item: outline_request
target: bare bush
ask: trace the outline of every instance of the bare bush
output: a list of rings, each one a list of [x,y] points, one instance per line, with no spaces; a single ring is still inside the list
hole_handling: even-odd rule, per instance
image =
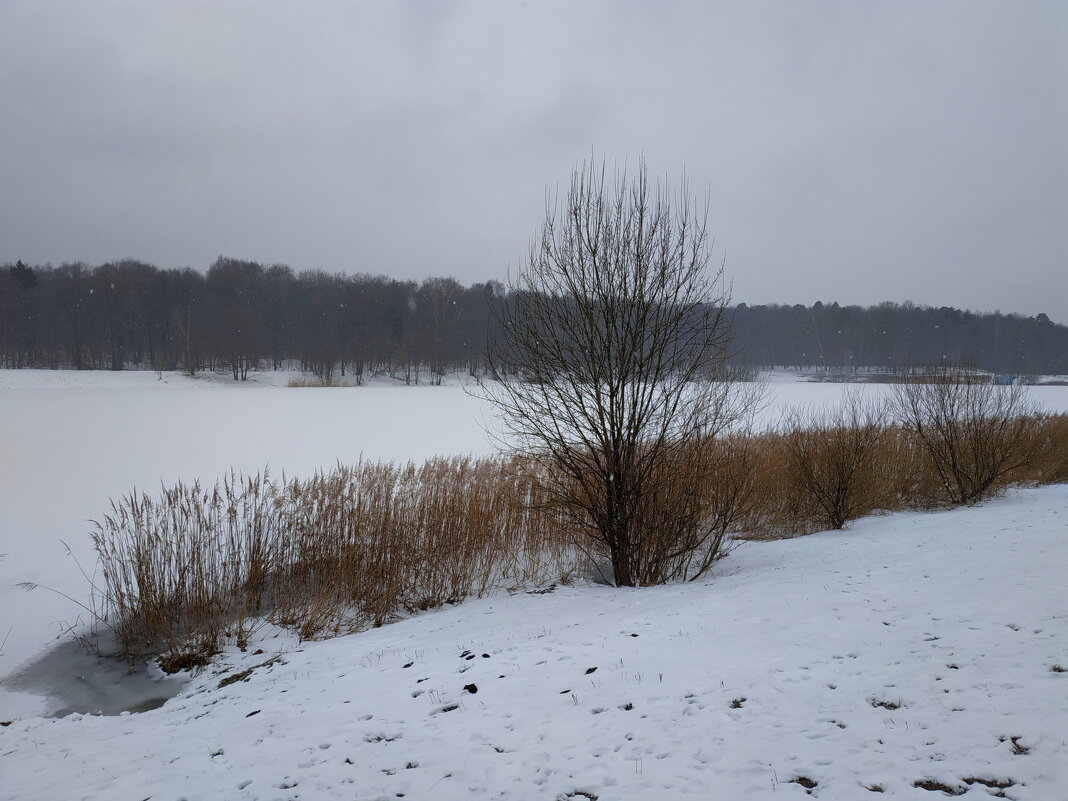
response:
[[[800,487],[806,515],[822,527],[841,530],[849,521],[871,512],[877,505],[874,488],[877,448],[886,431],[884,404],[866,400],[856,391],[849,391],[839,406],[803,412],[796,409],[787,412],[784,429],[784,444],[792,477]]]
[[[1023,385],[996,385],[987,378],[960,371],[949,371],[940,375],[894,385],[890,401],[893,414],[901,426],[915,437],[938,477],[946,500],[958,504],[976,503],[999,491],[1032,464],[1036,457],[1036,438],[1040,425],[1037,409]]]

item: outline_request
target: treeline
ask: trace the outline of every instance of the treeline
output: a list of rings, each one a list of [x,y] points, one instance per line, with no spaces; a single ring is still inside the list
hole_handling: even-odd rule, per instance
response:
[[[503,297],[502,285],[492,282],[465,288],[451,278],[431,278],[419,284],[379,276],[330,274],[315,270],[296,273],[285,265],[266,266],[250,261],[220,258],[205,273],[190,269],[160,269],[134,260],[89,267],[83,264],[31,268],[19,263],[0,270],[0,366],[84,369],[226,370],[243,381],[250,370],[283,368],[296,364],[325,382],[341,374],[358,383],[368,374],[387,372],[412,383],[422,379],[437,382],[450,371],[480,366],[491,317],[490,304]]]
[[[811,307],[800,305],[737,306],[734,312],[734,330],[741,360],[748,365],[841,369],[881,368],[891,371],[962,364],[996,372],[1020,375],[1068,374],[1068,326],[1053,323],[1044,313],[1031,318],[1015,314],[975,313],[948,307],[938,308],[887,302],[867,308],[817,302]]]
[[[93,267],[81,263],[36,267],[10,263],[0,268],[0,367],[85,369],[226,370],[237,380],[258,369],[279,369],[296,365],[324,381],[343,376],[357,384],[371,374],[389,374],[407,382],[439,382],[448,372],[482,370],[486,340],[495,336],[495,309],[508,300],[504,287],[494,280],[465,287],[450,278],[434,278],[418,283],[380,276],[331,274],[315,270],[296,273],[289,267],[220,257],[206,273],[191,269],[161,269],[132,259]],[[870,308],[817,303],[811,307],[799,305],[737,306],[732,311],[735,361],[743,366],[898,370],[967,362],[984,369],[1015,374],[1068,374],[1068,327],[1051,322],[1045,314],[1028,317],[886,303]]]

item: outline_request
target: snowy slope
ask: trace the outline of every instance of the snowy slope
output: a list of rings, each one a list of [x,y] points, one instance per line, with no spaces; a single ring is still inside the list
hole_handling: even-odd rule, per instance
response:
[[[0,798],[5,799],[504,799],[784,799],[943,798],[943,793],[913,785],[938,782],[971,798],[1003,797],[1052,801],[1068,797],[1068,675],[1050,668],[1068,668],[1068,485],[1020,492],[976,508],[865,519],[849,531],[739,547],[707,582],[632,591],[584,585],[469,602],[361,634],[302,646],[266,638],[262,654],[227,652],[220,668],[206,670],[160,709],[126,716],[18,719],[0,730]]]

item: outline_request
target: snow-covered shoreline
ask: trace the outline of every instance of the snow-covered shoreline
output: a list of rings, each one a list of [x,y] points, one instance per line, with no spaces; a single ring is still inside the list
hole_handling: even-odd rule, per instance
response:
[[[159,709],[122,717],[41,718],[59,704],[0,683],[0,759],[0,799],[137,798],[396,798],[579,798],[757,798],[806,793],[792,778],[814,779],[813,795],[837,799],[868,798],[867,783],[884,787],[884,797],[932,798],[911,782],[929,779],[982,798],[998,789],[963,779],[1013,780],[1006,797],[1054,801],[1068,781],[1068,684],[1068,625],[1063,575],[1068,567],[1068,486],[1018,490],[980,507],[928,514],[902,514],[863,519],[847,530],[792,541],[741,545],[709,582],[632,591],[583,586],[472,601],[349,638],[299,645],[286,636],[259,642],[264,654],[226,652],[220,665],[205,672]],[[488,409],[459,385],[408,387],[387,382],[359,389],[297,389],[153,373],[0,372],[0,641],[0,677],[54,653],[66,627],[85,622],[77,603],[88,593],[79,565],[93,572],[88,520],[106,512],[108,498],[181,480],[213,480],[229,469],[303,474],[360,458],[416,460],[443,453],[490,453]],[[834,401],[848,386],[772,378],[767,416],[787,405]],[[1029,389],[1051,411],[1068,411],[1068,386]],[[16,588],[33,580],[71,596]],[[222,679],[251,668],[248,679],[219,688]],[[143,709],[156,702],[148,685]]]
[[[1004,784],[1005,797],[1054,801],[1068,781],[1068,672],[1068,607],[1062,569],[1068,562],[1068,485],[1016,491],[982,506],[935,513],[907,513],[864,519],[849,530],[786,541],[742,545],[707,582],[636,590],[579,586],[472,601],[364,633],[317,643],[260,641],[264,653],[230,651],[159,709],[127,716],[18,719],[0,731],[0,799],[134,798],[172,799],[483,798],[802,798],[807,789],[791,779],[813,780],[812,795],[832,799],[937,797],[913,783],[936,782],[981,799],[997,790],[981,782]]]

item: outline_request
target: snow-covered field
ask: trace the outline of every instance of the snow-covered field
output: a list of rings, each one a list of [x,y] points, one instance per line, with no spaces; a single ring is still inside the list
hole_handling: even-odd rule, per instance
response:
[[[1051,669],[1068,667],[1068,597],[1064,583],[1068,486],[1021,492],[978,509],[864,520],[849,532],[740,547],[707,583],[630,591],[581,586],[466,603],[362,634],[319,643],[261,642],[262,654],[228,652],[218,668],[206,671],[162,708],[129,716],[17,720],[0,732],[0,797],[7,799],[179,799],[487,798],[716,799],[804,797],[799,777],[816,783],[812,795],[833,799],[861,799],[878,786],[887,798],[931,798],[913,783],[932,780],[982,799],[996,782],[1010,799],[1063,799],[1068,780],[1068,675]]]
[[[353,798],[621,798],[774,798],[805,795],[797,776],[818,782],[810,793],[829,799],[940,797],[912,783],[934,780],[979,798],[999,791],[973,779],[1015,783],[1001,791],[1016,799],[1068,799],[1068,672],[1068,615],[1068,486],[1019,491],[975,509],[866,519],[847,532],[740,547],[706,583],[631,591],[579,586],[465,603],[364,634],[302,646],[263,631],[262,654],[228,652],[221,667],[203,673],[159,709],[127,716],[39,718],[59,702],[0,686],[0,758],[0,799]],[[0,660],[0,677],[24,666],[80,614],[74,602],[44,589],[27,594],[13,585],[36,580],[82,601],[86,583],[59,540],[65,540],[88,571],[93,563],[86,520],[104,513],[108,497],[181,479],[213,479],[229,468],[302,474],[357,458],[419,459],[438,453],[489,453],[482,403],[453,386],[287,389],[278,375],[250,384],[143,373],[65,373],[0,371],[0,554],[0,641],[11,627]],[[843,386],[776,381],[769,409],[836,398]],[[1068,386],[1032,390],[1046,408],[1068,411]],[[220,681],[250,667],[248,679],[219,688]]]

